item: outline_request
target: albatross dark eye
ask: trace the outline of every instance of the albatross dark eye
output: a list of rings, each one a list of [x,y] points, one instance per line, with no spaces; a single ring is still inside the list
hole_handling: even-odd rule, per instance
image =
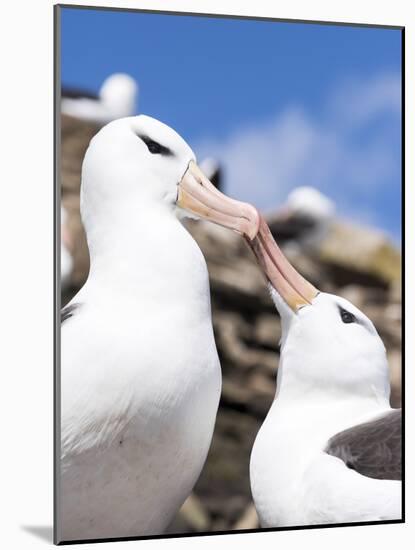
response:
[[[340,313],[342,321],[347,324],[356,322],[356,318],[353,314],[346,310],[340,307]]]
[[[153,154],[161,154],[162,148],[162,146],[158,143],[152,140],[148,140],[146,143],[148,150]]]
[[[162,145],[146,136],[139,136],[146,145],[150,153],[154,154],[158,154],[167,156],[171,156],[172,155],[172,151],[168,148]]]

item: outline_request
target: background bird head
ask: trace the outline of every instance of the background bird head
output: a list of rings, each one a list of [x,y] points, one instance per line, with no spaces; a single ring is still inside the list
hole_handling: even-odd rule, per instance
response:
[[[287,210],[293,215],[299,215],[318,221],[329,219],[334,215],[335,209],[335,204],[327,197],[315,188],[308,186],[302,186],[295,189],[288,195],[286,203]]]
[[[104,81],[100,89],[99,95],[101,100],[114,119],[117,118],[127,116],[135,112],[138,93],[138,85],[134,78],[125,73],[114,73]]]

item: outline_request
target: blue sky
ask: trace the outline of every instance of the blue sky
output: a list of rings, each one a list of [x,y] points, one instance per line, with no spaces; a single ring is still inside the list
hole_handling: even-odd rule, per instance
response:
[[[104,78],[114,72],[127,72],[137,79],[140,89],[137,111],[153,116],[174,127],[189,143],[200,157],[215,155],[225,164],[226,191],[233,196],[250,201],[264,209],[271,209],[282,203],[290,190],[299,185],[313,185],[335,200],[339,215],[380,227],[399,243],[401,218],[401,116],[400,93],[401,65],[401,35],[399,30],[229,19],[62,8],[62,80],[65,84],[83,87],[97,91]]]

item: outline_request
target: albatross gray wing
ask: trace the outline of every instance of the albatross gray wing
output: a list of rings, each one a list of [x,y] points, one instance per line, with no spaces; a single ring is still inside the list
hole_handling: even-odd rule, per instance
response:
[[[401,409],[396,409],[372,421],[360,424],[338,433],[329,440],[325,452],[340,459],[350,468],[365,476],[378,479],[401,480]]]

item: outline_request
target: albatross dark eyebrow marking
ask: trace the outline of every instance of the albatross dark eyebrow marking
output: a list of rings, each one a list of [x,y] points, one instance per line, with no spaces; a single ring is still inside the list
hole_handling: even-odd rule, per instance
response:
[[[61,324],[66,320],[74,315],[75,311],[79,308],[80,304],[76,303],[65,306],[61,311]]]
[[[138,136],[146,145],[151,154],[159,154],[163,156],[173,156],[173,153],[170,148],[167,147],[153,140],[147,136],[145,135],[138,135]]]

